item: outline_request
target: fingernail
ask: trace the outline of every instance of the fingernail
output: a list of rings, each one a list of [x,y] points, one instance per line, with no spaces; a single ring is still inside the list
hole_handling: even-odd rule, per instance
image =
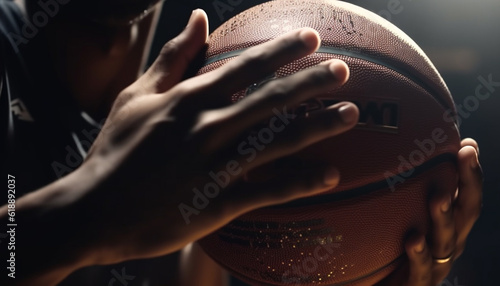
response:
[[[416,246],[415,248],[415,252],[420,253],[422,253],[423,252],[425,247],[425,243],[424,238],[421,238],[419,242]]]
[[[186,27],[189,27],[191,23],[197,14],[198,14],[199,10],[200,9],[197,9],[193,10],[190,17],[188,21],[188,23]]]
[[[441,210],[444,213],[448,212],[449,208],[450,210],[451,204],[451,203],[449,199],[443,204],[442,203]]]
[[[328,167],[325,172],[324,177],[324,183],[327,185],[336,185],[339,181],[339,177],[340,177],[338,169],[334,167]]]
[[[353,105],[355,104],[346,104],[339,108],[338,111],[341,118],[345,124],[350,124],[358,120],[358,113],[357,108]]]

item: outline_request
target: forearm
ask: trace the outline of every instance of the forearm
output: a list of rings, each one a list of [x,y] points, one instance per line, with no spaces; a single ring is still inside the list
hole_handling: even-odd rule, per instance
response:
[[[90,182],[85,176],[90,176],[89,172],[82,170],[74,173],[54,183],[18,199],[15,205],[15,227],[8,226],[9,222],[8,205],[0,207],[0,226],[10,232],[7,242],[14,240],[14,244],[2,246],[2,251],[6,256],[2,255],[2,259],[5,263],[7,259],[13,256],[15,260],[14,268],[7,271],[16,270],[12,276],[2,275],[0,279],[0,285],[55,285],[76,269],[93,264],[93,240],[95,236],[90,232],[91,218],[80,211],[79,200],[88,187],[80,182]]]

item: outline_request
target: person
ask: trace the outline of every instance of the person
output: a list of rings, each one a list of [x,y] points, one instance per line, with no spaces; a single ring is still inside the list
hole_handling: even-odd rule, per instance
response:
[[[14,221],[18,227],[8,228],[15,243],[13,278],[5,274],[0,279],[1,285],[57,285],[79,269],[95,265],[110,265],[135,260],[149,277],[142,277],[144,285],[174,284],[185,285],[222,285],[223,275],[192,243],[244,213],[254,209],[320,193],[336,186],[340,175],[335,166],[306,166],[312,171],[298,173],[288,169],[257,186],[243,179],[247,172],[275,159],[285,157],[309,145],[353,128],[357,124],[358,110],[352,103],[342,102],[305,118],[295,120],[249,163],[236,152],[238,139],[249,132],[254,125],[273,116],[273,110],[295,105],[348,81],[349,69],[343,61],[332,60],[265,85],[249,97],[233,105],[228,99],[232,93],[248,86],[283,65],[312,53],[318,48],[320,41],[318,33],[309,28],[292,31],[272,41],[250,49],[227,65],[201,76],[185,78],[186,71],[206,44],[208,31],[207,15],[201,10],[194,10],[183,32],[165,45],[151,67],[143,72],[162,4],[159,0],[0,1],[1,69],[2,174],[15,189],[15,204],[6,204],[0,210],[0,224],[3,228]],[[464,248],[467,236],[480,212],[482,185],[477,142],[466,138],[458,155],[459,189],[456,198],[437,196],[430,201],[433,229],[427,234],[416,234],[405,241],[408,262],[379,285],[436,285],[443,280]],[[241,171],[232,176],[229,185],[198,214],[191,215],[187,224],[179,209],[179,204],[192,202],[194,194],[190,190],[207,182],[210,173],[227,167],[228,162],[236,162]],[[119,276],[103,278],[86,272],[68,285],[116,284]],[[154,258],[175,254],[182,250],[179,267]],[[128,267],[115,269],[126,283]],[[10,255],[6,246],[1,243],[3,254]],[[180,275],[163,275],[180,269]]]

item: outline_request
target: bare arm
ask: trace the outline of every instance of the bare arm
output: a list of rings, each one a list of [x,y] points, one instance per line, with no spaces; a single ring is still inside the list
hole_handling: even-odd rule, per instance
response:
[[[15,234],[15,247],[12,251],[15,255],[15,280],[5,275],[0,276],[0,285],[10,285],[14,280],[16,285],[53,285],[62,280],[72,272],[79,268],[96,263],[92,251],[94,241],[97,237],[92,232],[92,217],[79,214],[83,206],[78,206],[79,195],[87,192],[91,184],[83,185],[81,181],[91,181],[93,176],[89,168],[85,167],[58,181],[37,191],[18,199],[15,205],[15,221],[18,226],[14,228]],[[0,208],[0,225],[7,226],[9,217],[7,204]],[[10,250],[7,257],[11,257]],[[2,251],[8,249],[3,247]]]
[[[338,104],[307,118],[297,120],[253,160],[237,153],[239,140],[243,134],[249,134],[255,125],[273,116],[273,110],[283,110],[345,83],[349,75],[348,67],[342,61],[330,61],[267,85],[248,99],[235,104],[224,101],[236,90],[242,89],[283,65],[312,53],[318,48],[320,40],[316,32],[309,29],[296,30],[261,46],[250,49],[226,66],[195,78],[181,81],[189,64],[205,45],[208,27],[206,13],[197,10],[183,33],[165,47],[153,66],[133,84],[119,95],[108,118],[83,165],[65,178],[18,200],[16,215],[19,228],[16,234],[18,239],[16,285],[54,285],[76,269],[87,265],[116,263],[128,260],[156,257],[172,253],[197,240],[244,213],[257,208],[285,202],[329,190],[339,182],[339,175],[334,166],[310,166],[312,172],[284,180],[278,176],[271,184],[263,184],[257,188],[243,179],[244,173],[276,159],[293,153],[318,141],[346,131],[355,126],[359,111],[353,104],[345,103]],[[202,188],[211,180],[210,173],[228,170],[228,165],[232,174],[231,181],[209,205],[187,214],[183,206],[197,207],[193,202],[196,188]],[[4,205],[0,213],[0,223],[5,225],[8,211]],[[0,284],[12,282],[1,276]],[[221,104],[215,107],[212,102],[221,100]],[[279,176],[290,177],[288,172]]]

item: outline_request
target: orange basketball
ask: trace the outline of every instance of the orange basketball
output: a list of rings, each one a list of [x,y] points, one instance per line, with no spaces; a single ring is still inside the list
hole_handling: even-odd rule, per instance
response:
[[[341,59],[350,66],[351,76],[347,84],[300,106],[295,112],[298,116],[342,101],[352,101],[360,108],[360,123],[351,131],[311,146],[296,155],[297,163],[306,160],[327,161],[338,167],[342,177],[339,186],[323,194],[295,201],[288,204],[260,209],[242,216],[202,240],[200,244],[211,257],[239,278],[253,285],[372,285],[396,269],[405,258],[404,242],[409,231],[415,229],[423,233],[427,231],[430,221],[428,203],[433,190],[438,189],[453,193],[457,188],[456,169],[456,156],[460,147],[460,138],[454,118],[455,108],[450,93],[438,72],[423,51],[403,32],[380,16],[352,4],[330,0],[275,0],[252,8],[229,20],[211,34],[206,63],[199,73],[206,73],[225,64],[248,48],[270,40],[290,30],[303,27],[312,27],[320,33],[323,43],[316,53],[282,67],[266,80],[284,77],[332,58]],[[234,101],[250,94],[260,82],[232,96]]]

